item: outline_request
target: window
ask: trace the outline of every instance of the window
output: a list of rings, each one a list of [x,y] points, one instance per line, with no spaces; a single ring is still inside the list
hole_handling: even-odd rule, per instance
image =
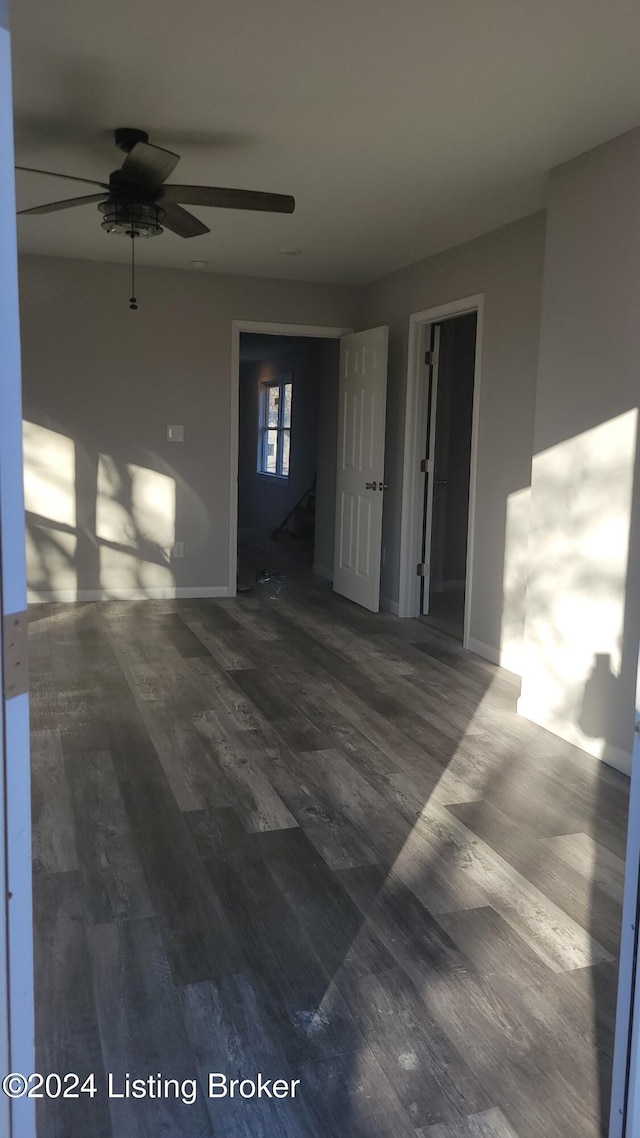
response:
[[[292,392],[291,377],[261,383],[260,390],[258,456],[258,473],[287,478],[289,475]]]

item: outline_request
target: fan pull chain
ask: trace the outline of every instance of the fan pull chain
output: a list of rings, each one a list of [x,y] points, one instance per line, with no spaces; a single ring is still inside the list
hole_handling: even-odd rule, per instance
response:
[[[131,310],[137,310],[138,306],[135,294],[135,258],[134,249],[136,233],[131,230],[130,235],[132,244],[131,249],[132,254],[131,261],[131,266],[132,294],[129,300],[129,306]]]

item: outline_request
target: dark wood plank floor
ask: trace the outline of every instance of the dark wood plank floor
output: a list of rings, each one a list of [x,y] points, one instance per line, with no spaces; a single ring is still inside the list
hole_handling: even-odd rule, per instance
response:
[[[428,623],[370,614],[333,595],[324,584],[308,582],[305,589],[263,587],[229,601],[149,601],[35,606],[31,613],[34,893],[36,930],[37,1070],[96,1074],[99,1095],[40,1103],[38,1138],[154,1138],[174,1136],[288,1138],[598,1138],[607,1131],[628,780],[516,716],[515,678],[470,654]],[[207,1073],[301,1080],[295,1099],[208,1099]],[[196,1100],[107,1098],[106,1074],[197,1081]]]

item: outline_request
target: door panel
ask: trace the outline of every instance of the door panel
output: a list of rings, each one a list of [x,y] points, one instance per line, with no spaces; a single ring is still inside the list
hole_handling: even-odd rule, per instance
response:
[[[341,338],[338,438],[334,590],[372,611],[379,611],[380,567],[383,499],[388,330],[385,326]]]

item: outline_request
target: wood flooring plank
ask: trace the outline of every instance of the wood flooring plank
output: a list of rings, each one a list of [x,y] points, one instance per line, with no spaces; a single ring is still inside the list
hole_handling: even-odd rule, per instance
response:
[[[471,832],[444,808],[429,801],[416,825],[426,842],[434,847],[437,853],[447,850],[459,872],[481,887],[493,906],[528,942],[552,971],[562,971],[612,959],[612,955],[582,928],[485,843],[474,838]]]
[[[500,1106],[524,1138],[550,1132],[561,1119],[561,1132],[576,1138],[583,1133],[592,1133],[598,1110],[598,1086],[582,1054],[565,1055],[560,1047],[550,1050],[546,1036],[523,996],[514,1001],[513,991],[504,991],[488,982],[464,952],[406,889],[389,877],[381,886],[365,869],[342,871],[338,876],[371,921],[377,934],[411,981],[428,1015],[436,1020],[487,1093],[488,1103]],[[546,1088],[541,1098],[540,1087]]]
[[[76,870],[77,858],[71,797],[64,765],[59,729],[51,729],[31,732],[32,795],[32,852],[34,873],[47,872],[55,873]]]
[[[181,618],[180,613],[171,613],[164,618],[161,625],[162,631],[176,648],[181,656],[186,658],[206,656],[210,655],[208,648],[187,625]]]
[[[428,1126],[417,1131],[418,1138],[519,1138],[499,1108],[489,1108],[491,1109],[467,1116],[455,1122]]]
[[[69,1071],[77,1074],[82,1084],[91,1073],[95,1074],[98,1093],[93,1099],[82,1093],[78,1099],[42,1099],[37,1102],[38,1134],[51,1138],[86,1138],[87,1133],[98,1138],[113,1138],[105,1093],[106,1082],[86,934],[82,921],[82,906],[77,873],[36,874],[33,886],[34,921],[36,1044],[36,1070],[45,1075],[54,1071],[63,1076]]]
[[[127,1071],[134,1078],[160,1073],[163,1077],[177,1080],[179,1086],[197,1076],[195,1058],[189,1044],[178,996],[173,984],[158,925],[154,918],[111,923],[88,930],[103,1053],[107,1070],[113,1074],[114,1088],[122,1088]],[[148,1138],[151,1134],[180,1138],[188,1131],[190,1138],[213,1138],[214,1130],[201,1089],[195,1101],[189,1105],[171,1093],[168,1097],[110,1098],[109,1103],[114,1135],[125,1135],[129,1138]],[[187,1098],[192,1088],[186,1084]]]
[[[268,770],[253,732],[245,731],[223,733],[214,716],[206,712],[194,718],[194,729],[207,746],[208,752],[224,773],[228,788],[229,805],[233,805],[248,832],[275,830],[298,826],[298,822],[287,808],[268,777]],[[219,800],[219,796],[210,794],[202,779],[201,784],[201,795],[205,804],[215,809],[228,804]]]
[[[253,662],[240,651],[235,648],[233,637],[225,637],[218,633],[210,632],[201,620],[185,620],[187,626],[206,648],[208,652],[218,665],[225,670],[236,670],[255,667]]]
[[[242,956],[249,968],[272,1025],[279,1046],[287,1058],[292,1061],[345,1054],[363,1045],[363,1040],[347,1010],[343,999],[305,935],[297,914],[289,905],[264,861],[253,837],[244,833],[232,810],[200,812],[187,816],[205,866],[227,912],[241,934]]]
[[[282,800],[332,870],[379,863],[379,854],[369,836],[365,836],[362,826],[355,825],[349,814],[333,796],[324,794],[301,759],[289,750],[278,737],[276,732],[257,734],[263,740],[270,762],[270,778]]]
[[[394,1089],[370,1049],[354,1052],[349,1056],[302,1064],[298,1069],[298,1074],[319,1135],[339,1135],[344,1138],[415,1138],[415,1129],[400,1104]]]
[[[204,769],[209,770],[210,766],[198,735],[181,705],[173,700],[142,701],[138,706],[140,714],[161,764],[176,802],[181,811],[196,810],[204,807],[204,801],[198,787]],[[228,790],[220,773],[216,792],[221,797],[220,806],[229,804]]]
[[[64,761],[72,793],[76,841],[79,857],[79,873],[85,914],[89,923],[97,924],[123,918],[151,916],[153,912],[143,873],[136,854],[133,840],[110,754],[105,751],[94,751],[73,743],[69,732],[64,738]]]
[[[619,903],[622,899],[624,883],[624,860],[597,843],[591,835],[583,833],[576,833],[542,839],[542,845],[555,853],[572,869],[581,874],[597,888]]]
[[[348,999],[349,1007],[369,1046],[388,1078],[413,1125],[418,1127],[440,1121],[450,1121],[490,1105],[487,1093],[468,1065],[447,1037],[440,1024],[429,1014],[418,993],[401,968],[395,967],[387,971],[355,979],[350,989]]]
[[[277,1044],[267,1015],[257,990],[250,977],[240,974],[214,982],[207,982],[182,988],[180,994],[186,1027],[202,1084],[207,1087],[210,1073],[222,1073],[229,1079],[254,1079],[260,1071],[265,1080],[284,1080],[291,1086],[295,1073]],[[294,1097],[243,1099],[240,1095],[233,1098],[206,1098],[214,1133],[229,1138],[317,1138],[305,1104],[304,1092],[299,1085],[293,1088]]]
[[[179,985],[212,978],[235,971],[241,958],[237,942],[199,857],[184,815],[180,812],[150,739],[133,704],[127,717],[109,723],[107,728],[110,751],[135,844],[136,852],[143,870],[154,913],[163,918],[167,952],[175,982]]]
[[[255,845],[289,905],[296,914],[306,936],[327,972],[343,990],[350,985],[353,977],[387,970],[393,966],[394,960],[376,936],[361,912],[300,827],[296,830],[283,830],[255,835]]]
[[[561,859],[548,844],[543,845],[521,821],[513,822],[492,804],[485,801],[450,805],[446,808],[485,843],[605,948],[614,955],[618,953],[621,916],[621,897],[615,901],[608,894],[598,895],[598,886]]]
[[[346,819],[352,830],[358,835],[363,847],[370,846],[376,853],[376,860],[392,866],[407,836],[407,824],[377,793],[355,768],[337,750],[329,750],[287,755],[293,777],[303,785],[310,785],[313,795],[323,808],[334,817]]]
[[[541,1050],[554,1057],[558,1064],[568,1064],[570,1056],[575,1068],[575,1084],[590,1080],[589,1055],[595,1043],[599,1049],[608,1049],[605,1034],[597,1025],[593,1002],[583,1001],[567,981],[574,973],[551,974],[517,934],[491,907],[465,912],[446,914],[437,918],[439,923],[474,965],[490,988],[499,995],[503,1003],[519,1010],[518,1015],[521,1022],[534,1021],[532,1032]],[[588,1096],[591,1088],[584,1086],[584,1093]]]

